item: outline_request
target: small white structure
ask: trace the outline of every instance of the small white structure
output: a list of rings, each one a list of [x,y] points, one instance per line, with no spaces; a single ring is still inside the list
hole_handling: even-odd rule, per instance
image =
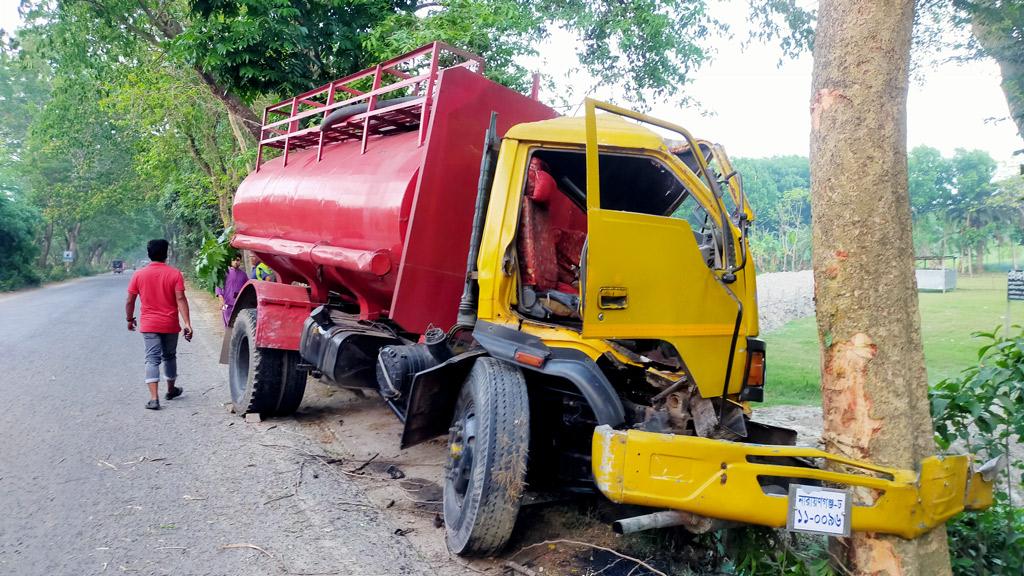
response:
[[[925,257],[916,257],[915,261],[924,265],[915,269],[918,291],[932,291],[945,292],[955,290],[957,281],[956,256],[927,256]],[[946,260],[952,260],[952,267],[945,266]]]

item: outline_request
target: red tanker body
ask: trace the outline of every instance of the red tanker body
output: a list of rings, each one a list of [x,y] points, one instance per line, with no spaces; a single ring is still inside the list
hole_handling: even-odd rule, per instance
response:
[[[254,251],[276,271],[283,284],[301,283],[310,287],[305,306],[303,292],[285,286],[266,288],[259,301],[285,305],[261,308],[261,324],[294,323],[316,305],[335,297],[349,304],[362,321],[388,318],[404,332],[422,335],[430,325],[447,328],[455,323],[459,297],[465,281],[467,256],[485,132],[492,112],[497,112],[499,136],[513,125],[558,116],[550,107],[484,78],[480,60],[438,43],[268,108],[268,114],[280,113],[281,121],[265,118],[260,159],[266,146],[283,149],[283,155],[261,164],[240,186],[234,199],[235,246]],[[257,334],[257,345],[298,350],[298,332],[266,329]],[[400,81],[364,94],[350,86],[359,80],[372,77],[377,87],[390,75]],[[416,58],[430,58],[430,70],[416,77],[409,73],[408,64]],[[438,58],[447,56],[463,60],[453,67],[438,69]],[[386,97],[404,87],[416,94],[392,100]],[[323,123],[303,129],[303,125],[324,118]],[[335,102],[339,94],[356,96]]]

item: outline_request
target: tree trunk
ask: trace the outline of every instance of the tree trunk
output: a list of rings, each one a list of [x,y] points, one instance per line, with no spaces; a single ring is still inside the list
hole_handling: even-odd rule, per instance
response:
[[[250,146],[249,137],[246,136],[244,125],[244,120],[233,113],[229,109],[228,113],[229,123],[238,146],[241,153],[243,155],[247,154]]]
[[[52,244],[53,230],[53,222],[47,222],[43,235],[42,244],[42,248],[39,261],[39,269],[45,269],[48,265],[48,260]]]
[[[998,15],[1000,11],[994,6],[984,6],[972,11],[971,18],[972,33],[987,54],[995,59],[999,65],[1002,79],[1001,85],[1011,116],[1017,127],[1019,135],[1024,139],[1024,59],[1020,58],[1021,48],[1021,41],[1018,36],[1015,41],[1014,35],[1004,24],[993,19],[993,15]]]
[[[914,267],[906,151],[906,107],[909,53],[913,18],[913,0],[821,0],[814,51],[811,151],[813,254],[818,329],[822,352],[823,438],[829,451],[886,465],[912,469],[935,450],[920,329]],[[944,526],[913,540],[871,533],[854,533],[837,553],[854,575],[944,576],[951,573]],[[863,490],[855,492],[854,502],[871,502],[877,495]]]
[[[100,265],[100,260],[105,250],[107,242],[106,240],[102,240],[92,247],[90,251],[89,262],[90,266],[97,267]]]
[[[66,250],[72,252],[74,261],[78,261],[78,238],[81,226],[81,223],[76,223],[65,230]]]

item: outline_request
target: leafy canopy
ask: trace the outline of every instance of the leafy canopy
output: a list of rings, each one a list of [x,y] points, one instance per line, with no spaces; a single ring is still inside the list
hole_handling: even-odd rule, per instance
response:
[[[494,80],[522,89],[527,73],[515,62],[518,56],[533,54],[535,45],[560,27],[580,37],[577,54],[584,70],[601,84],[621,88],[627,100],[643,105],[651,98],[675,97],[691,71],[707,59],[705,40],[724,27],[708,14],[704,1],[662,0],[622,0],[618,2],[592,2],[584,0],[447,0],[425,3],[393,0],[193,0],[187,12],[176,16],[180,31],[170,43],[172,53],[198,69],[210,74],[218,83],[250,103],[261,94],[295,94],[437,39],[483,55]]]

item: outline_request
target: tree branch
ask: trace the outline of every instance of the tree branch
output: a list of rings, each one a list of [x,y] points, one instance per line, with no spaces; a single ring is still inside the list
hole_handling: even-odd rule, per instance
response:
[[[255,113],[236,96],[228,92],[228,90],[219,85],[215,79],[209,74],[197,68],[196,72],[205,85],[210,89],[211,93],[227,107],[227,109],[243,122],[244,127],[248,130],[257,141],[259,141],[262,126],[262,122],[256,117]]]

